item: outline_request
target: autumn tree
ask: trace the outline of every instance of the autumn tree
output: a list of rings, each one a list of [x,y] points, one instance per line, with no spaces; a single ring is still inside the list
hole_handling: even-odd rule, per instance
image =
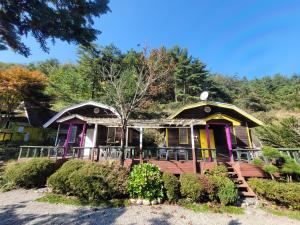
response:
[[[45,104],[47,104],[49,99],[45,96],[43,92],[45,88],[47,80],[41,72],[37,71],[31,71],[23,67],[18,66],[14,66],[4,70],[0,71],[0,84],[1,82],[0,91],[0,127],[1,128],[4,126],[11,116],[13,112],[19,105],[23,101],[35,101],[33,100],[41,101],[45,101]]]
[[[53,42],[57,39],[82,45],[87,46],[98,37],[97,36],[100,32],[92,27],[94,23],[94,17],[99,17],[110,10],[108,6],[109,0],[84,0],[78,1],[58,0],[46,0],[42,1],[38,0],[24,0],[20,1],[16,0],[0,0],[0,50],[7,49],[8,46],[13,50],[27,57],[30,55],[30,49],[26,46],[22,40],[22,36],[27,36],[31,34],[36,40],[44,51],[48,52],[47,40],[51,40]]]

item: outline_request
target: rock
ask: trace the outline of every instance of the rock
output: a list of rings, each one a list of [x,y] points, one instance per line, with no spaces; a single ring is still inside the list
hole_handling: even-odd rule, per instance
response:
[[[129,202],[132,204],[134,204],[138,201],[135,199],[129,199]]]
[[[151,204],[150,200],[144,199],[143,201],[143,205],[150,205]]]
[[[157,205],[158,203],[158,201],[154,199],[154,200],[151,201],[151,205]]]
[[[161,204],[162,203],[162,199],[160,198],[157,199],[158,204]]]
[[[137,205],[139,205],[143,204],[143,200],[141,199],[137,199],[136,202]]]

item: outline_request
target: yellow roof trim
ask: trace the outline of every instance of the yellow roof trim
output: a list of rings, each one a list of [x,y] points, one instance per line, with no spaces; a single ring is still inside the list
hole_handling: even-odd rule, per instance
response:
[[[192,104],[187,105],[178,110],[173,114],[168,117],[169,119],[173,119],[179,114],[183,111],[185,110],[203,106],[208,105],[210,105],[228,109],[230,109],[234,110],[247,118],[252,121],[261,126],[263,125],[263,122],[257,119],[248,113],[232,104],[215,102],[207,101],[202,101],[204,102],[200,102]]]
[[[217,119],[215,120],[219,119],[223,119],[229,121],[235,126],[239,126],[241,125],[240,121],[234,119],[226,115],[219,113],[215,113],[217,114],[213,114],[203,119],[206,121],[206,122],[210,120]]]

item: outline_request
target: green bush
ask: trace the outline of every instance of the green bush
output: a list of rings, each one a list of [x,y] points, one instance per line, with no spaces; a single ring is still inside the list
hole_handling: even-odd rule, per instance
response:
[[[181,186],[180,188],[181,194],[182,196],[190,199],[194,202],[200,201],[200,200],[204,195],[205,191],[204,187],[200,182],[196,174],[181,174],[180,178],[180,182]]]
[[[225,205],[232,204],[236,202],[238,197],[238,193],[236,188],[234,182],[232,181],[227,177],[213,176],[209,176],[208,179],[208,185],[209,189],[206,189],[207,192],[209,196],[209,199],[213,201],[218,201],[222,204]]]
[[[283,167],[282,165],[281,172],[286,175],[287,175],[287,181],[291,182],[293,177],[296,177],[300,175],[300,165],[295,162],[290,156],[283,156],[284,162]]]
[[[115,164],[100,164],[88,163],[83,161],[77,160],[70,160],[63,165],[60,170],[59,170],[48,179],[49,186],[53,188],[53,192],[67,194],[65,193],[71,194],[81,199],[93,201],[105,200],[120,197],[127,195],[127,190],[128,170]]]
[[[271,164],[268,164],[263,166],[263,170],[270,175],[273,180],[274,178],[274,173],[278,172],[278,168],[275,166]]]
[[[251,186],[258,196],[262,197],[279,205],[281,205],[294,209],[299,210],[300,208],[300,183],[282,183],[275,181],[271,180],[259,179],[250,179],[248,182],[250,186]]]
[[[163,173],[163,174],[162,178],[164,183],[164,187],[166,191],[166,193],[168,200],[172,202],[172,201],[176,201],[179,199],[180,191],[180,183],[177,177],[174,175],[170,173]]]
[[[272,161],[272,160],[280,158],[282,156],[279,150],[275,148],[269,146],[265,146],[262,148],[263,154],[263,155],[268,161]]]
[[[47,181],[47,185],[52,188],[53,192],[62,194],[66,194],[71,193],[71,190],[69,181],[69,177],[73,172],[78,170],[83,166],[85,165],[85,162],[81,160],[69,160],[62,165],[62,167],[49,177]]]
[[[210,174],[214,176],[227,177],[228,175],[228,170],[226,166],[222,165],[218,165],[214,167],[213,168],[210,173]]]
[[[151,200],[158,198],[163,198],[163,182],[161,172],[160,172],[158,167],[154,165],[147,163],[143,164],[141,164],[134,166],[132,171],[130,174],[129,179],[128,190],[131,197],[135,198],[139,198]]]
[[[258,158],[254,158],[252,162],[254,165],[259,166],[263,166],[264,165],[264,161],[262,159]]]
[[[5,183],[10,183],[17,187],[29,188],[38,187],[44,186],[48,177],[55,171],[56,167],[54,161],[47,158],[37,158],[29,161],[23,162],[19,162],[21,163],[15,162],[9,163],[5,169],[4,176],[3,176]]]

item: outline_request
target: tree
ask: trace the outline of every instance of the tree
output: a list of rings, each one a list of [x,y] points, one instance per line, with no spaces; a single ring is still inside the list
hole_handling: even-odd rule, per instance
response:
[[[103,81],[102,67],[108,68],[111,63],[112,63],[116,66],[120,67],[122,63],[123,56],[121,52],[117,47],[112,44],[104,47],[93,44],[93,45],[88,47],[80,46],[78,53],[79,58],[78,65],[78,72],[81,77],[88,83],[87,89],[90,95],[90,99],[96,99],[100,97],[102,92],[103,92],[101,84]]]
[[[119,67],[113,63],[111,63],[108,69],[106,65],[102,66],[103,73],[105,80],[103,84],[106,95],[106,102],[111,105],[114,106],[120,115],[121,125],[121,159],[120,161],[122,166],[124,163],[124,157],[125,141],[128,121],[133,111],[139,107],[141,101],[147,96],[149,88],[155,81],[169,73],[173,66],[169,59],[166,49],[162,48],[158,49],[154,49],[148,54],[147,48],[145,49],[134,66],[128,65],[124,67]]]
[[[100,32],[92,27],[93,23],[93,17],[101,17],[99,16],[106,13],[110,10],[108,6],[109,0],[92,0],[88,1],[84,0],[79,1],[55,0],[46,0],[42,1],[36,0],[25,0],[21,1],[9,0],[1,0],[0,4],[0,49],[2,50],[8,47],[21,54],[27,57],[30,55],[30,49],[22,42],[21,37],[30,34],[35,38],[45,52],[48,52],[47,41],[49,38],[53,42],[57,39],[87,46],[98,37],[97,36]]]
[[[90,97],[89,93],[85,90],[88,90],[88,82],[79,74],[77,66],[70,64],[63,64],[65,65],[60,65],[60,67],[52,71],[48,78],[49,82],[46,90],[49,95],[53,96],[56,100],[54,106],[55,109],[60,109],[69,105],[77,103],[81,101],[88,100]]]
[[[0,107],[1,111],[0,120],[0,129],[4,126],[11,116],[13,112],[19,105],[23,101],[34,101],[34,100],[47,102],[50,99],[45,96],[43,92],[46,86],[47,79],[45,77],[41,72],[37,71],[30,71],[25,68],[17,66],[14,66],[0,72],[0,84],[1,82],[0,91]]]

